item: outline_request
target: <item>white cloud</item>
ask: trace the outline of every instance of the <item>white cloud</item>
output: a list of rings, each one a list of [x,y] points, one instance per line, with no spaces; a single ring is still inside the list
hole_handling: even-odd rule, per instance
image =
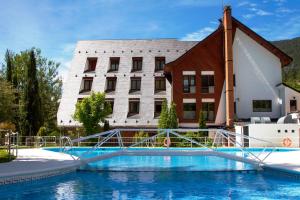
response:
[[[221,23],[218,21],[211,21],[208,23],[215,25],[219,25]]]
[[[257,5],[257,4],[249,2],[250,1],[243,1],[241,2],[236,6],[240,7],[247,6],[252,7],[256,7]]]
[[[246,15],[241,15],[246,19],[250,19],[254,17],[256,15],[252,14],[244,14]]]
[[[288,21],[280,26],[276,26],[276,28],[272,29],[271,34],[272,34],[276,37],[273,38],[277,40],[280,39],[286,39],[295,37],[299,36],[300,24],[300,16],[296,16],[288,19]]]
[[[214,28],[210,27],[205,27],[195,32],[190,33],[186,34],[182,39],[181,37],[181,40],[186,41],[199,41],[203,39],[215,30]]]
[[[275,11],[278,13],[285,13],[286,14],[295,12],[296,11],[288,8],[282,7],[279,8]]]
[[[272,13],[261,9],[254,7],[252,7],[247,10],[251,11],[252,12],[247,14],[241,15],[246,19],[250,19],[256,16],[269,16],[274,14]]]
[[[256,14],[260,16],[264,16],[273,15],[273,13],[269,12],[259,9],[256,11]]]
[[[269,40],[273,41],[276,40],[288,39],[291,38],[298,37],[300,33],[300,16],[294,16],[296,17],[292,17],[287,20],[284,20],[284,23],[282,23],[279,25],[278,26],[278,22],[270,24],[266,24],[262,27],[255,27],[253,30],[257,32],[262,35]]]
[[[253,12],[255,15],[262,16],[273,15],[273,13],[269,12],[266,11],[261,9],[255,8],[250,8],[249,10]]]

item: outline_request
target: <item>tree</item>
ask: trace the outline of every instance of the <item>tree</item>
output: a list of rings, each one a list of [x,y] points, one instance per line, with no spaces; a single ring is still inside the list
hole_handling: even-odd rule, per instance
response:
[[[24,127],[24,132],[25,134],[30,136],[32,135],[36,135],[43,123],[43,116],[41,110],[41,100],[39,92],[39,82],[38,82],[36,70],[37,70],[35,54],[34,50],[31,50],[30,53],[29,62],[26,68],[26,83],[24,93],[24,117],[23,119],[25,123],[23,129]]]
[[[41,52],[38,48],[36,51],[35,49],[36,55],[37,65],[38,67],[37,76],[39,84],[39,91],[42,105],[41,108],[43,115],[44,122],[43,126],[46,128],[47,132],[51,132],[57,129],[57,112],[61,95],[62,82],[58,74],[58,67],[61,65],[41,56]]]
[[[162,107],[158,123],[158,128],[163,129],[168,128],[168,122],[169,112],[167,102],[165,99],[162,104]]]
[[[5,55],[6,67],[6,80],[11,83],[12,83],[13,77],[12,79],[13,75],[13,62],[12,58],[13,60],[12,53],[8,50],[7,50]]]
[[[1,78],[0,79],[0,122],[12,122],[13,120],[14,115],[15,111],[15,99],[14,90],[10,83],[5,80]]]
[[[178,128],[178,124],[176,110],[176,105],[172,102],[169,109],[166,101],[164,101],[162,105],[162,109],[160,114],[158,127],[162,129],[169,129],[167,128],[173,129]]]
[[[111,112],[111,107],[109,103],[105,101],[105,93],[96,92],[98,93],[91,92],[93,93],[89,96],[90,97],[84,98],[80,103],[79,101],[76,105],[75,113],[73,117],[75,120],[81,122],[87,134],[91,134],[97,132],[99,129],[99,124],[100,122],[104,123],[105,119]]]
[[[169,112],[168,123],[168,128],[174,129],[178,128],[178,123],[176,111],[176,107],[175,103],[172,102],[170,106]]]
[[[206,126],[205,113],[202,111],[200,111],[199,114],[199,123],[198,121],[199,125],[199,129],[205,129],[208,127]]]
[[[205,129],[207,128],[206,124],[205,113],[201,110],[199,113],[199,122],[198,120],[199,125],[199,129]],[[203,137],[208,135],[207,131],[200,131],[199,133],[199,137]]]
[[[40,49],[32,48],[32,49],[23,51],[17,54],[8,51],[10,55],[13,68],[12,73],[12,84],[15,89],[15,103],[19,105],[19,109],[16,109],[16,116],[13,122],[17,127],[17,131],[21,132],[22,135],[28,134],[25,131],[29,129],[25,127],[30,123],[26,120],[27,110],[28,106],[25,106],[25,90],[27,86],[27,77],[26,75],[28,66],[30,65],[30,55],[33,50],[35,54],[36,68],[36,76],[38,83],[38,87],[41,104],[40,114],[42,118],[43,126],[45,127],[46,133],[44,134],[49,134],[52,132],[58,131],[57,124],[57,120],[56,116],[59,104],[59,100],[61,97],[62,80],[58,75],[58,68],[60,64],[46,58],[42,56]],[[2,76],[6,79],[9,63],[6,62],[3,66],[4,72],[2,72]]]

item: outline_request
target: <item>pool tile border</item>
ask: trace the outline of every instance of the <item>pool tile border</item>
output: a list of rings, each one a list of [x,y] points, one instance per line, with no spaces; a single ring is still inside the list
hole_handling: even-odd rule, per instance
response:
[[[73,166],[75,167],[69,167],[61,169],[57,169],[39,173],[40,172],[27,174],[22,175],[10,176],[11,177],[0,178],[0,186],[3,185],[18,183],[28,181],[33,181],[41,179],[43,179],[64,174],[73,172],[77,170],[77,167]]]

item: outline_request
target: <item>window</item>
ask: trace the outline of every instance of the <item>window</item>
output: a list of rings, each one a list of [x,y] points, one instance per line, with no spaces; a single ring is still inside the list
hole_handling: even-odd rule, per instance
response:
[[[297,100],[290,100],[290,112],[294,112],[297,111]]]
[[[143,60],[142,57],[133,57],[132,60],[132,72],[137,71],[141,71],[142,69],[142,64]]]
[[[80,93],[87,92],[91,91],[92,86],[93,78],[83,78],[83,83],[81,88]]]
[[[87,58],[86,66],[84,72],[90,72],[95,71],[97,63],[97,58]]]
[[[115,90],[117,79],[116,77],[108,77],[106,81],[106,88],[105,92],[111,92],[115,91]]]
[[[164,77],[155,77],[155,92],[165,91],[166,89],[166,82]]]
[[[237,112],[237,104],[234,100],[234,114],[238,113]]]
[[[201,93],[214,93],[214,75],[201,75]]]
[[[165,101],[165,99],[155,99],[154,106],[154,117],[157,118],[159,117],[161,112],[162,108],[163,101]]]
[[[270,100],[253,100],[253,112],[272,112],[272,101]]]
[[[111,112],[109,116],[108,114],[108,117],[112,117],[111,116],[113,112],[114,106],[114,99],[110,98],[109,98],[105,100],[110,106],[111,108]]]
[[[165,57],[155,57],[155,71],[162,71],[164,67],[165,63]]]
[[[81,103],[83,100],[83,98],[78,98],[77,101],[77,103]]]
[[[141,87],[141,77],[132,77],[131,79],[131,83],[130,92],[133,92],[140,91]]]
[[[205,120],[210,121],[214,121],[215,115],[215,107],[213,102],[204,102],[202,103],[202,107],[201,111],[203,112],[204,118]]]
[[[183,78],[183,92],[186,93],[195,93],[195,75],[184,75]]]
[[[139,114],[139,107],[140,103],[139,99],[129,99],[129,109],[128,116],[131,116]]]
[[[118,71],[120,60],[120,58],[118,57],[111,57],[110,60],[110,66],[108,72],[111,72]]]
[[[186,119],[195,119],[196,117],[196,103],[183,103],[183,118]]]
[[[235,88],[236,84],[236,77],[234,73],[233,75],[233,85]]]

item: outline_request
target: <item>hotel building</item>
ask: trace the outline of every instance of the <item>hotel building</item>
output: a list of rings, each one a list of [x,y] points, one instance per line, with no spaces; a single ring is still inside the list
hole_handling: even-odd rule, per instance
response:
[[[83,98],[88,96],[93,91],[105,92],[107,101],[111,103],[114,112],[107,119],[112,127],[156,127],[163,100],[172,101],[176,104],[176,110],[180,127],[198,127],[199,111],[204,111],[208,126],[232,126],[235,120],[248,120],[252,117],[268,117],[275,120],[289,112],[299,111],[300,105],[300,93],[282,84],[282,68],[290,64],[293,60],[279,49],[240,22],[232,16],[230,7],[225,7],[223,17],[218,28],[211,34],[201,41],[180,41],[172,39],[126,40],[110,40],[78,41],[70,69],[68,79],[63,87],[63,92],[57,117],[59,126],[81,126],[72,117],[75,110],[75,104]]]

